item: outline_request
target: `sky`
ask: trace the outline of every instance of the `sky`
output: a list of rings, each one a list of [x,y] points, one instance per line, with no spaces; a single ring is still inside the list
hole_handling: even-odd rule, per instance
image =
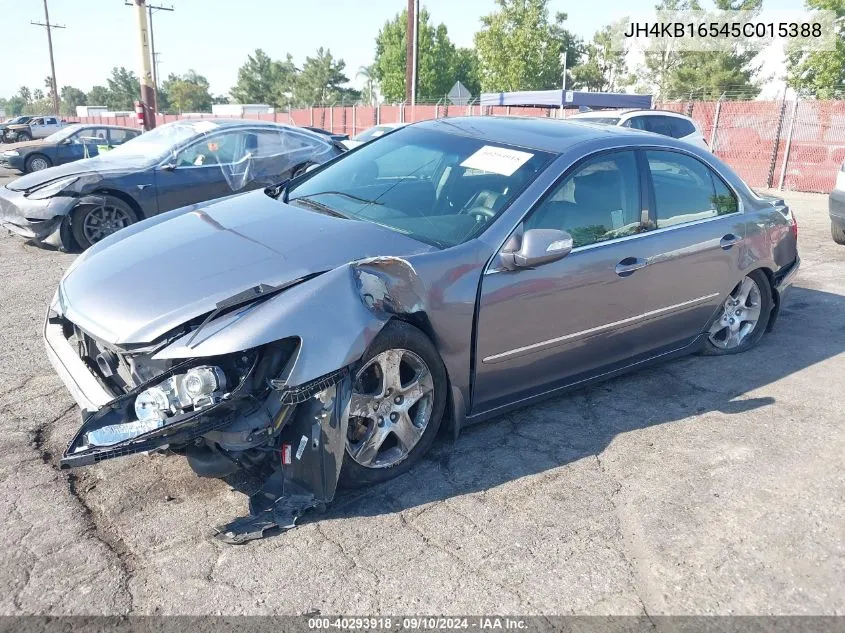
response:
[[[179,74],[191,69],[208,78],[212,94],[227,94],[236,81],[237,71],[254,49],[263,48],[271,57],[282,58],[289,52],[298,66],[320,46],[329,48],[334,56],[346,60],[346,75],[360,88],[361,79],[354,77],[360,67],[372,62],[375,50],[375,38],[382,25],[407,5],[406,0],[152,0],[152,4],[174,7],[174,12],[159,11],[153,14],[156,52],[160,53],[159,80],[171,73]],[[52,32],[58,86],[72,85],[87,92],[94,84],[104,84],[113,66],[124,66],[139,73],[140,56],[134,9],[124,5],[124,0],[49,0],[50,22],[67,27]],[[0,78],[0,97],[11,97],[23,85],[41,89],[50,70],[45,28],[31,25],[30,21],[44,21],[42,0],[0,0],[0,19],[4,57]],[[568,29],[587,39],[612,18],[615,11],[648,12],[656,0],[549,0],[550,13],[566,12]],[[494,11],[495,0],[420,0],[430,13],[435,24],[443,22],[456,46],[471,46],[481,16]],[[798,10],[804,0],[765,0],[764,9]],[[770,53],[766,58],[765,74],[782,75],[780,54]],[[777,88],[772,82],[765,91],[772,92]]]

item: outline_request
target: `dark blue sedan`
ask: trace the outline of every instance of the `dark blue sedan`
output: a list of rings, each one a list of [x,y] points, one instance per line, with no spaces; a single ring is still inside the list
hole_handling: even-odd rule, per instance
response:
[[[305,171],[311,165],[324,163],[342,153],[345,148],[328,138],[300,128],[267,122],[232,119],[179,120],[162,126],[97,156],[32,172],[0,188],[0,226],[29,239],[56,247],[85,249],[121,228],[163,212],[279,183]]]
[[[73,124],[64,128],[43,139],[26,141],[12,144],[6,147],[0,156],[0,166],[18,170],[27,173],[91,157],[112,149],[138,136],[142,131],[133,128],[105,125]]]

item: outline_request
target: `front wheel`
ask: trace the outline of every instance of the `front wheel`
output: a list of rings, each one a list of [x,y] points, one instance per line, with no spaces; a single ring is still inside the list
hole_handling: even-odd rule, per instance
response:
[[[435,438],[445,409],[447,382],[446,372],[435,346],[420,330],[404,322],[390,321],[370,346],[354,376],[352,396],[350,402],[346,450],[339,483],[346,488],[357,487],[389,480],[405,472],[428,451]]]
[[[841,245],[845,245],[845,228],[844,228],[833,223],[831,223],[831,232],[832,238],[834,242]]]
[[[79,247],[84,250],[120,229],[138,221],[136,213],[126,202],[113,196],[104,195],[102,199],[102,204],[81,205],[74,213],[71,224],[72,233]]]
[[[741,353],[756,345],[762,337],[770,320],[773,303],[771,286],[765,273],[758,270],[750,273],[735,287],[725,301],[719,313],[709,329],[703,352],[710,355],[719,355]]]
[[[46,169],[52,165],[50,159],[43,155],[37,154],[28,158],[25,165],[25,173],[29,173]]]
[[[21,131],[16,134],[15,141],[18,142],[27,141],[32,140],[32,136],[29,132]]]

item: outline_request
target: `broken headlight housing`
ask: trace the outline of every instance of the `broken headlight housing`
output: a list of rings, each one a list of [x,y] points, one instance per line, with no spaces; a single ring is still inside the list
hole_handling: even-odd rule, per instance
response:
[[[116,424],[106,426],[87,432],[86,443],[91,446],[109,446],[133,437],[161,428],[167,424],[169,418],[192,411],[197,411],[217,403],[225,396],[227,384],[225,372],[219,366],[200,366],[189,369],[186,373],[173,375],[153,386],[146,388],[137,395],[134,402],[134,410],[136,419]]]

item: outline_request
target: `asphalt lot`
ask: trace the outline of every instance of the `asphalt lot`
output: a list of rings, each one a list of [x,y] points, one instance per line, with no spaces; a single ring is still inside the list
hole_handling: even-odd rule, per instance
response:
[[[341,495],[325,514],[314,516],[293,531],[235,548],[210,539],[211,527],[244,512],[247,498],[224,481],[197,479],[182,458],[138,455],[67,473],[56,470],[57,457],[78,425],[78,410],[49,365],[39,337],[44,311],[60,276],[75,256],[41,249],[0,233],[0,425],[5,432],[0,449],[0,537],[7,544],[0,552],[0,614],[377,614],[423,613],[582,614],[844,614],[845,610],[845,433],[841,392],[845,379],[845,252],[831,241],[824,195],[786,194],[800,224],[801,273],[774,332],[746,355],[720,358],[691,357],[646,370],[465,430],[456,444],[442,438],[429,458],[402,478],[374,488]]]

